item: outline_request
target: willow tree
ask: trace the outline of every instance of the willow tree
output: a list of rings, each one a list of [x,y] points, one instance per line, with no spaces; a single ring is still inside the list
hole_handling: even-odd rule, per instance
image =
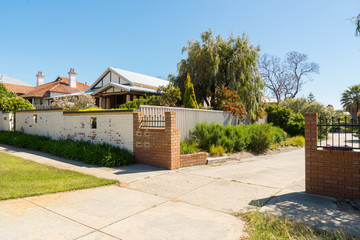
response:
[[[251,44],[247,35],[245,34],[235,37],[232,35],[227,39],[220,36],[214,37],[212,30],[208,30],[201,34],[201,41],[190,40],[187,46],[183,46],[182,53],[187,53],[187,58],[181,60],[178,64],[178,75],[174,76],[170,76],[170,81],[174,82],[174,85],[180,88],[183,93],[185,86],[187,73],[191,73],[190,74],[199,104],[204,102],[208,105],[214,106],[216,90],[223,86],[233,90],[237,91],[249,115],[251,120],[256,120],[260,108],[259,104],[262,100],[264,85],[259,74],[257,65],[259,60],[260,47]]]

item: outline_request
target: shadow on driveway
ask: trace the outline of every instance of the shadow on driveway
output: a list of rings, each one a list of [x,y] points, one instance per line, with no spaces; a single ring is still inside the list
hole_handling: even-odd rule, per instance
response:
[[[301,219],[304,223],[326,230],[343,230],[348,233],[355,235],[360,236],[360,211],[349,208],[339,208],[337,199],[318,195],[310,194],[303,192],[292,192],[290,193],[281,194],[271,198],[257,199],[250,202],[249,204],[255,206],[260,206],[260,212],[271,212],[279,216],[284,215],[289,219]]]

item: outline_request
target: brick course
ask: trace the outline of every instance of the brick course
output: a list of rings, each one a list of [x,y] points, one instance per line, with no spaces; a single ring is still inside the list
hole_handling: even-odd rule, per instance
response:
[[[305,113],[305,133],[306,145],[305,150],[306,188],[306,192],[314,194],[351,199],[360,200],[360,152],[335,150],[329,150],[317,149],[317,113]]]
[[[207,153],[203,152],[199,152],[199,153],[190,154],[182,155],[180,157],[180,167],[188,167],[192,166],[203,165],[207,164]]]

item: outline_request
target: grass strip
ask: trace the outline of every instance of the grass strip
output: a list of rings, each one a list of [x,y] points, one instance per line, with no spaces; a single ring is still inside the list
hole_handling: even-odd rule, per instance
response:
[[[4,153],[0,153],[0,200],[19,198],[50,193],[60,192],[72,190],[88,188],[112,184],[118,182],[115,180],[111,180],[103,179],[92,176],[67,170],[63,170],[53,167],[37,163],[32,161],[9,155]]]

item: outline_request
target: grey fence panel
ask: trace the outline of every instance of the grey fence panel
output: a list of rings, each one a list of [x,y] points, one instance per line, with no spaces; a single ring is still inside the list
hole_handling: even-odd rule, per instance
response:
[[[164,116],[166,112],[176,112],[176,128],[180,129],[180,135],[181,139],[187,139],[189,136],[189,131],[195,127],[196,123],[203,122],[214,123],[218,123],[222,125],[237,125],[238,119],[232,116],[232,114],[228,112],[213,110],[207,110],[193,109],[173,107],[152,106],[148,105],[140,105],[140,111],[146,116]],[[258,122],[266,122],[265,120],[261,120]],[[245,123],[249,121],[245,121]]]

